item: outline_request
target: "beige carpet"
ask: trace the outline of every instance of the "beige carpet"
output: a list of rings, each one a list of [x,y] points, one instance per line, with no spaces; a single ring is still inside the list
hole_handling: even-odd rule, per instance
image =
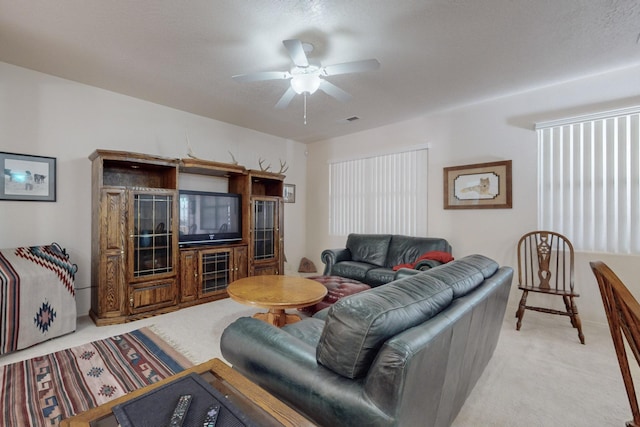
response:
[[[520,333],[515,330],[515,319],[509,307],[495,354],[454,423],[454,427],[505,426],[622,427],[631,416],[607,325],[584,324],[586,346],[581,345],[575,332],[566,318],[527,311]],[[123,325],[96,328],[87,318],[80,321],[77,332],[20,352],[0,357],[0,365],[44,354],[122,332],[148,326],[196,363],[221,356],[219,346],[220,336],[224,328],[236,318],[253,314],[257,310],[226,299]]]
[[[520,331],[515,331],[515,319],[509,310],[505,319],[499,342],[493,357],[454,423],[455,427],[480,426],[540,426],[623,427],[625,422],[631,419],[631,415],[611,338],[606,325],[582,324],[587,345],[581,345],[576,332],[570,325],[568,318],[527,311]]]

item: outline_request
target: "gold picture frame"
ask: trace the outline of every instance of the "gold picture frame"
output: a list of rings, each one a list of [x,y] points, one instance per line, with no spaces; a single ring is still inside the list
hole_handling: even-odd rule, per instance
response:
[[[464,165],[444,168],[444,209],[489,209],[512,208],[512,160]]]

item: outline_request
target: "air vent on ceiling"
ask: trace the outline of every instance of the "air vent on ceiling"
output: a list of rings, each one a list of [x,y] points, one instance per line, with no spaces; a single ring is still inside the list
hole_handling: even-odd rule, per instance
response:
[[[357,116],[352,116],[350,117],[349,117],[337,120],[337,123],[345,124],[347,123],[354,122],[361,119]]]

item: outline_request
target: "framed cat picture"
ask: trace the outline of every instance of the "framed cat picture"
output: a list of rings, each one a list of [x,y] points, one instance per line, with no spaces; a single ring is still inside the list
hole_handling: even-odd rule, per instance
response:
[[[512,160],[464,165],[444,168],[444,209],[489,209],[512,208]]]

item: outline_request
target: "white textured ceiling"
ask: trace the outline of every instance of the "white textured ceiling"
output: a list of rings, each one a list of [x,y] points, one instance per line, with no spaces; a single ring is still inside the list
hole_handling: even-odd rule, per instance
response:
[[[184,0],[0,0],[0,61],[50,74],[301,142],[311,142],[376,127],[452,107],[640,63],[640,1],[634,0]],[[302,123],[302,97],[298,95],[284,111],[273,107],[288,86],[287,80],[237,84],[230,76],[258,71],[289,70],[291,63],[281,40],[295,38],[314,44],[315,50],[309,55],[326,65],[376,57],[382,65],[377,71],[326,78],[354,96],[350,102],[342,103],[319,91],[308,100],[308,125]],[[361,118],[350,123],[344,119],[354,116]]]

